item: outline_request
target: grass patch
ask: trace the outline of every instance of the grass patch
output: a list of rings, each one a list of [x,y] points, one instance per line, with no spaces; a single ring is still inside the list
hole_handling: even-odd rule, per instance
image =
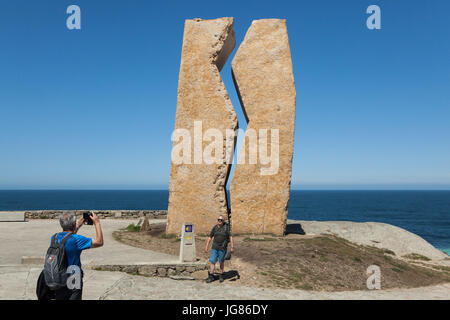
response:
[[[313,288],[310,284],[304,283],[306,284],[302,284],[296,287],[299,289],[304,290],[312,290]]]
[[[260,242],[265,241],[277,241],[277,239],[273,238],[252,238],[246,237],[248,238],[244,238],[243,241],[262,241]]]
[[[139,232],[140,230],[140,226],[136,226],[135,224],[131,224],[127,226],[126,229],[129,232]]]
[[[431,259],[425,256],[424,256],[416,253],[413,253],[405,255],[402,257],[413,260],[430,261]]]
[[[396,256],[395,252],[389,249],[376,247],[371,245],[363,245],[360,247],[363,247],[370,251],[374,251],[378,253],[378,254],[385,255],[389,255]]]
[[[409,269],[408,266],[407,266],[403,264],[392,261],[391,260],[391,264],[397,268],[401,269],[405,271]]]
[[[443,271],[450,272],[450,267],[448,266],[440,266],[432,265],[431,267],[434,269]]]
[[[394,251],[388,249],[382,248],[383,249],[379,249],[385,254],[390,254],[388,255],[396,256],[395,252],[392,252]]]
[[[209,234],[203,233],[199,233],[195,235],[197,236],[195,237],[205,238],[209,238]]]
[[[177,235],[175,234],[170,234],[162,233],[160,236],[160,238],[165,239],[176,239],[177,237]]]
[[[275,238],[279,238],[281,237],[273,233],[264,233],[260,234],[248,233],[233,233],[233,237],[246,237],[250,238],[255,236],[259,236],[263,237],[264,236]]]
[[[290,270],[289,275],[296,280],[302,280],[304,279],[304,275],[299,272],[295,271],[291,271]]]

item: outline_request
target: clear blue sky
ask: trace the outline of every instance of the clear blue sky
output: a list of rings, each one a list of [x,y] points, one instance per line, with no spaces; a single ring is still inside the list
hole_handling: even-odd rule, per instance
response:
[[[378,0],[238,1],[127,1],[57,0],[40,1],[0,0],[0,189],[25,188],[168,188],[170,170],[171,133],[174,128],[179,70],[184,20],[198,17],[206,19],[233,16],[238,46],[252,20],[264,18],[287,18],[297,92],[297,111],[292,182],[293,188],[389,188],[450,189],[450,2],[446,0],[421,1],[409,0],[382,1]],[[246,127],[230,74],[230,64],[237,47],[222,71],[222,76],[238,115],[240,128]],[[82,30],[69,31],[66,27],[66,9],[71,3],[81,6]],[[367,30],[365,10],[371,3],[381,6],[382,30]]]

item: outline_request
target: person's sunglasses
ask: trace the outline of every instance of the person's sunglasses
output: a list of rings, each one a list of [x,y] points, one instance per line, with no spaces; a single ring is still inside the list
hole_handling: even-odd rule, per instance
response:
[[[216,219],[219,221],[225,221],[222,219]]]

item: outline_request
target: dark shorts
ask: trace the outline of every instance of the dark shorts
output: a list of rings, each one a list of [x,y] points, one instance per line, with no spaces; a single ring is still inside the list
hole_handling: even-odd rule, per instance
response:
[[[71,290],[66,287],[63,288],[55,291],[55,299],[58,300],[82,300],[82,288],[80,289],[75,289]]]
[[[66,287],[56,290],[55,291],[55,299],[58,300],[82,300],[83,281],[84,273],[81,269],[81,273],[80,288],[78,289],[70,289]]]

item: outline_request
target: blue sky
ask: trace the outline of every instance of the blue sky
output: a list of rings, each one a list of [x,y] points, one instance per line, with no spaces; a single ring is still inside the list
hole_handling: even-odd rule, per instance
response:
[[[177,88],[184,20],[198,17],[206,19],[233,16],[238,47],[253,19],[282,18],[287,19],[297,92],[297,109],[292,182],[293,188],[320,189],[361,188],[450,189],[450,26],[448,22],[450,2],[445,0],[423,1],[404,0],[388,1],[371,0],[245,1],[116,1],[54,0],[42,1],[0,0],[0,189],[27,188],[104,188],[108,189],[167,188],[169,184],[171,140],[175,119]],[[245,129],[246,125],[231,78],[230,65],[236,48],[222,71],[222,77],[238,115],[240,127]],[[81,7],[82,30],[66,29],[66,9],[71,3]],[[367,30],[365,9],[373,3],[381,7],[381,30]]]

